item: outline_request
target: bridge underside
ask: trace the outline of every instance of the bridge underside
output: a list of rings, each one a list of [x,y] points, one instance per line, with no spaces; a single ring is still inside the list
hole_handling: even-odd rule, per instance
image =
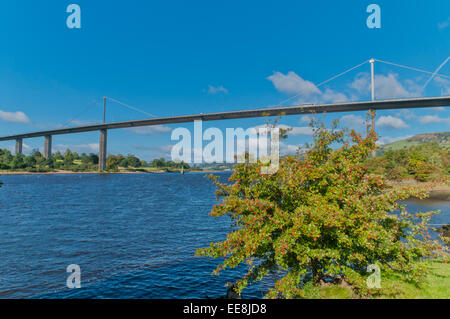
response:
[[[250,118],[289,115],[296,115],[318,113],[352,112],[361,111],[411,108],[425,108],[445,106],[450,106],[450,96],[445,97],[420,98],[382,101],[357,102],[317,105],[310,105],[269,108],[250,110],[203,114],[156,118],[140,120],[91,125],[27,133],[0,137],[0,141],[16,140],[16,145],[15,150],[17,154],[21,154],[23,149],[23,138],[45,137],[44,146],[44,156],[50,159],[52,152],[52,136],[57,135],[78,133],[94,131],[100,131],[99,156],[99,170],[106,170],[107,144],[107,130],[114,129],[167,124],[185,123],[197,121],[207,121]]]

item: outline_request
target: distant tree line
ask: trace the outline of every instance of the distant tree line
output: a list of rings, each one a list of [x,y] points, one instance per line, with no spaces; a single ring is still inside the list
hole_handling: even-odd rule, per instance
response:
[[[366,165],[371,173],[383,175],[391,180],[398,181],[406,179],[413,179],[421,181],[437,180],[450,175],[450,148],[441,146],[437,143],[427,143],[405,149],[387,151],[382,155],[366,160]],[[99,155],[92,153],[88,154],[84,153],[80,154],[68,150],[63,154],[59,152],[54,153],[52,157],[47,159],[37,150],[33,150],[30,155],[19,154],[14,155],[8,150],[0,149],[0,170],[24,171],[33,172],[45,172],[55,170],[86,171],[98,171]],[[107,156],[106,170],[111,171],[117,171],[121,168],[129,170],[151,168],[169,171],[183,169],[187,170],[218,169],[232,169],[235,164],[223,164],[217,163],[192,166],[183,162],[176,162],[160,158],[147,162],[131,154],[126,156],[120,154]]]
[[[55,169],[79,171],[86,170],[95,170],[98,165],[98,156],[92,153],[90,154],[82,153],[80,156],[78,153],[68,150],[63,154],[60,152],[56,152],[52,157],[47,159],[37,150],[33,150],[30,155],[20,154],[13,155],[9,150],[0,149],[0,170],[20,170],[34,172],[46,172]]]
[[[450,175],[450,148],[441,146],[437,143],[425,143],[405,149],[393,150],[389,150],[380,156],[367,159],[366,163],[370,172],[386,176],[390,180],[398,181],[406,179],[414,179],[423,182],[431,180],[437,180]]]
[[[94,171],[98,170],[99,159],[97,154],[92,153],[88,154],[84,153],[81,154],[68,150],[63,154],[59,152],[54,153],[51,158],[47,159],[37,150],[33,150],[30,155],[19,154],[14,155],[8,150],[4,149],[0,149],[0,170],[24,171],[31,172],[46,172],[54,170],[87,171]],[[182,162],[178,163],[171,161],[167,161],[163,158],[155,159],[149,163],[131,154],[126,156],[120,154],[118,155],[109,155],[107,158],[107,170],[113,171],[117,171],[121,168],[130,169],[136,169],[148,167],[162,169],[190,169],[189,164]]]
[[[150,162],[143,161],[133,155],[129,155],[126,157],[120,154],[118,155],[108,155],[106,165],[107,170],[115,171],[119,170],[119,167],[126,168],[142,168],[147,167],[161,169],[179,169],[183,168],[186,169],[190,169],[190,167],[187,163],[181,162],[167,161],[163,158],[155,159]]]

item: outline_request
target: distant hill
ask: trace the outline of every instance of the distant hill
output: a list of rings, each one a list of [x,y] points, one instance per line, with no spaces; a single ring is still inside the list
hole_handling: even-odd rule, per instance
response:
[[[437,142],[440,146],[444,147],[450,147],[450,132],[440,132],[438,133],[433,133],[421,134],[413,136],[409,138],[381,146],[377,151],[377,156],[381,155],[389,150],[397,150],[411,148],[409,147],[427,143]]]

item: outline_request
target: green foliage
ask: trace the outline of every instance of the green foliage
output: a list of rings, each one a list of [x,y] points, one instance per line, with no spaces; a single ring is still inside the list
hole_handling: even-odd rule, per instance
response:
[[[450,171],[450,148],[443,148],[436,142],[431,142],[412,146],[408,148],[403,148],[396,150],[388,150],[383,155],[373,158],[366,159],[366,163],[371,173],[387,176],[389,180],[399,181],[405,179],[414,179],[418,181],[423,182],[442,179],[449,175]]]
[[[376,299],[450,299],[450,290],[447,288],[450,287],[450,264],[443,260],[427,261],[428,272],[424,281],[418,284],[404,279],[401,275],[381,276],[381,286],[386,287],[375,292],[370,297]],[[335,285],[325,285],[321,286],[305,285],[305,296],[309,299],[353,299],[358,297],[351,288]]]
[[[277,274],[279,279],[268,293],[266,298],[303,298],[310,285],[319,286],[329,281],[344,282],[353,287],[355,291],[362,295],[371,293],[366,284],[368,264],[378,264],[383,274],[401,273],[408,280],[419,282],[424,277],[426,270],[423,258],[430,256],[435,249],[442,248],[438,243],[429,240],[427,223],[434,212],[412,215],[398,202],[411,196],[422,197],[427,195],[425,191],[413,186],[390,188],[382,176],[371,174],[365,165],[365,161],[376,147],[376,134],[368,128],[368,134],[364,137],[353,131],[338,130],[335,122],[331,130],[326,129],[323,124],[311,122],[314,132],[314,144],[308,149],[303,157],[288,156],[281,159],[278,171],[272,175],[261,175],[262,163],[237,165],[229,183],[219,183],[218,177],[210,176],[217,186],[217,195],[223,200],[212,208],[211,215],[215,217],[226,215],[232,217],[233,229],[222,242],[212,243],[209,247],[197,250],[196,255],[225,259],[213,273],[218,274],[223,270],[246,264],[249,271],[235,283],[239,293],[249,285],[272,274]],[[330,145],[340,145],[336,150]],[[394,214],[397,210],[402,213]]]
[[[98,156],[94,154],[90,154],[88,155],[84,153],[80,156],[78,153],[67,150],[63,156],[60,152],[56,152],[51,158],[47,159],[37,150],[33,150],[30,155],[18,154],[13,156],[10,151],[0,149],[0,170],[26,171],[31,172],[47,172],[56,169],[60,169],[78,171],[82,171],[97,170],[98,164]]]
[[[436,143],[442,148],[446,148],[450,147],[450,132],[442,132],[438,133],[429,133],[416,135],[409,138],[398,141],[385,145],[381,146],[377,151],[377,155],[381,156],[383,154],[387,151],[392,150],[394,151],[403,149],[407,149],[413,146],[418,146],[424,144]]]
[[[109,170],[114,171],[118,171],[119,164],[120,158],[117,157],[113,155],[111,155],[107,157],[106,164],[106,169]]]
[[[68,149],[63,155],[59,152],[54,153],[52,157],[48,159],[44,158],[42,154],[36,149],[29,155],[18,154],[13,156],[10,151],[0,149],[0,170],[26,171],[29,172],[47,172],[53,170],[68,170],[76,172],[94,171],[98,170],[99,159],[98,155],[92,153],[90,154],[82,153],[81,155]],[[172,161],[167,161],[163,158],[154,160],[149,164],[145,161],[131,154],[126,156],[119,154],[107,156],[107,170],[116,172],[123,168],[135,171],[146,171],[143,167],[156,167],[160,169],[165,169],[169,171],[182,169],[190,169],[190,166],[185,162],[176,163]]]
[[[183,162],[184,161],[180,162],[167,161],[163,158],[159,158],[161,159],[155,159],[151,162],[150,163],[150,167],[154,167],[159,169],[163,169],[163,168],[169,171],[172,169],[180,169],[183,167],[184,169],[188,169],[192,168],[187,163]]]

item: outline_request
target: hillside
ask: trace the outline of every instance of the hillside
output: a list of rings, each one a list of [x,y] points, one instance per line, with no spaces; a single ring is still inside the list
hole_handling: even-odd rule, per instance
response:
[[[392,151],[403,149],[407,149],[411,147],[428,143],[436,142],[442,147],[450,147],[450,132],[441,132],[437,133],[433,133],[421,134],[413,136],[409,138],[381,146],[377,151],[377,157],[383,154],[389,150],[394,150]]]

